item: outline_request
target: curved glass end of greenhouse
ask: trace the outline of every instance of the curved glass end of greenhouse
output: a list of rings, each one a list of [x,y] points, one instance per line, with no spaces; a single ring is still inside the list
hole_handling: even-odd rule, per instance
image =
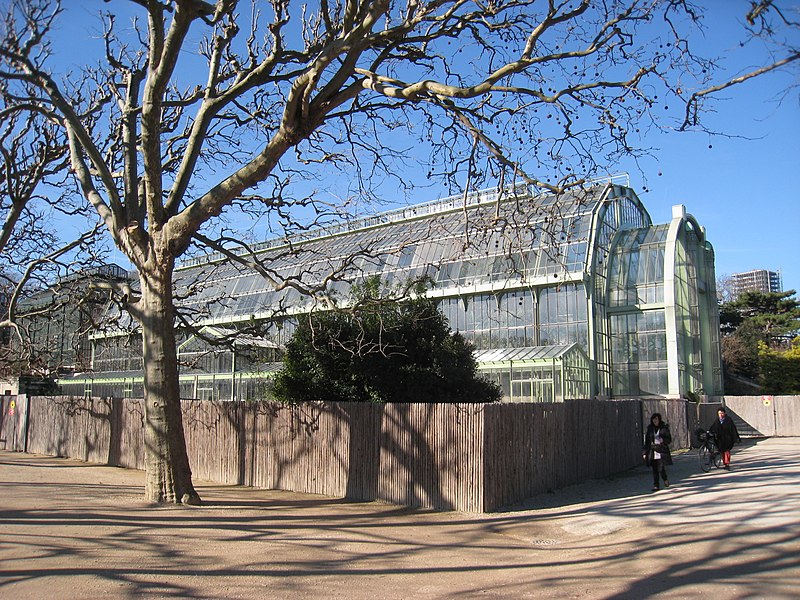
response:
[[[609,370],[611,383],[609,392],[614,396],[665,396],[718,395],[722,393],[722,378],[719,333],[719,317],[716,291],[713,248],[706,240],[705,232],[683,206],[674,206],[672,221],[668,224],[621,231],[613,242],[608,274],[606,314],[610,346]]]
[[[351,285],[375,275],[388,287],[425,276],[434,283],[429,292],[451,325],[474,344],[481,373],[501,384],[506,401],[554,401],[598,397],[686,397],[695,394],[721,395],[722,387],[713,250],[696,220],[681,206],[674,206],[671,223],[654,225],[632,188],[611,182],[559,195],[538,195],[518,189],[463,195],[348,222],[340,226],[266,242],[257,249],[258,261],[268,269],[256,272],[223,255],[209,255],[186,263],[177,271],[177,288],[183,312],[192,315],[196,333],[181,336],[180,348],[182,397],[239,400],[269,398],[269,380],[278,367],[283,346],[292,332],[297,315],[320,308],[316,298],[296,291],[301,288],[320,288],[328,299],[346,299]],[[141,344],[135,333],[93,337],[93,372],[60,381],[64,392],[105,396],[141,396]],[[274,281],[293,283],[277,290]]]

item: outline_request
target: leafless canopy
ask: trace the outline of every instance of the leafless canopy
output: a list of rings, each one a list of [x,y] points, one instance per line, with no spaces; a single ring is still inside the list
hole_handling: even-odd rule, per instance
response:
[[[667,123],[657,112],[686,106],[683,127],[698,126],[700,101],[710,94],[796,60],[798,49],[789,47],[772,62],[724,81],[713,81],[715,62],[692,53],[688,40],[701,15],[683,0],[610,2],[524,0],[469,2],[463,0],[294,3],[288,0],[252,4],[227,0],[133,1],[130,7],[114,2],[103,17],[102,46],[95,57],[99,64],[71,77],[57,78],[48,67],[53,58],[49,40],[62,9],[57,3],[38,0],[13,2],[3,25],[2,90],[5,112],[28,110],[49,120],[30,133],[45,140],[43,147],[63,157],[64,143],[69,144],[71,169],[83,193],[100,215],[117,244],[139,269],[154,257],[150,233],[164,230],[173,256],[183,253],[211,219],[233,207],[232,215],[255,210],[278,230],[294,224],[294,208],[315,203],[318,218],[341,210],[322,203],[311,182],[341,171],[349,173],[349,192],[367,197],[380,180],[408,170],[406,161],[422,162],[419,181],[439,179],[457,190],[514,178],[555,190],[602,171],[619,156],[640,152],[642,129]],[[752,3],[745,16],[752,37],[775,37],[775,30],[797,25],[770,1]]]
[[[0,150],[3,160],[0,176],[0,213],[3,217],[0,237],[0,329],[14,329],[15,343],[29,338],[18,317],[45,318],[47,314],[65,304],[76,303],[80,299],[63,294],[44,306],[40,301],[22,308],[17,302],[20,298],[43,289],[65,274],[82,270],[100,259],[96,243],[101,232],[99,227],[90,223],[84,232],[77,230],[74,237],[62,235],[53,224],[54,216],[77,219],[79,224],[85,222],[86,208],[64,189],[68,160],[66,143],[59,126],[32,104],[11,104],[0,108]],[[0,358],[8,365],[11,361],[5,344],[0,344]],[[22,351],[28,358],[21,363],[29,366],[37,361],[28,351]]]

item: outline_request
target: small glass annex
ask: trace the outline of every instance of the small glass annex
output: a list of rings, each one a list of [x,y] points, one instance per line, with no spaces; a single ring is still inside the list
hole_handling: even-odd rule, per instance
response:
[[[263,398],[281,349],[293,329],[293,316],[317,308],[317,300],[288,286],[277,291],[271,279],[320,288],[337,298],[345,298],[351,284],[377,274],[387,285],[427,275],[435,284],[431,292],[452,326],[475,344],[481,371],[501,384],[508,401],[554,401],[586,397],[677,396],[699,393],[719,394],[722,390],[713,250],[699,224],[678,205],[669,224],[655,225],[631,188],[608,183],[560,195],[535,195],[519,189],[454,197],[379,215],[297,237],[266,242],[257,250],[269,278],[219,254],[188,261],[176,273],[181,306],[208,335],[184,336],[180,345],[183,395],[219,399]],[[94,336],[94,372],[60,382],[65,391],[106,395],[141,395],[140,356],[135,335]],[[222,336],[236,341],[223,349],[212,342]],[[262,325],[259,335],[253,336],[254,324]]]

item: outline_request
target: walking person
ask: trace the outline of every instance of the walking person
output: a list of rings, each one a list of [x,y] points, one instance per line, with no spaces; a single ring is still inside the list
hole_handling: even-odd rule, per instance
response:
[[[722,456],[724,469],[730,470],[731,450],[735,444],[741,441],[738,431],[732,418],[727,415],[725,407],[721,406],[718,411],[718,418],[712,424],[709,429],[716,437],[717,446]]]
[[[672,440],[668,424],[663,421],[660,413],[654,413],[651,418],[645,434],[643,457],[646,463],[652,468],[653,478],[653,486],[652,491],[658,491],[660,487],[659,475],[663,482],[665,487],[669,487],[668,477],[665,466],[673,464],[669,447]]]

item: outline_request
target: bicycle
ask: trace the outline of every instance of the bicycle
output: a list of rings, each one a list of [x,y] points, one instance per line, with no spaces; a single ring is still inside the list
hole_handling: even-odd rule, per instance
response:
[[[704,472],[708,472],[713,465],[717,468],[721,468],[722,458],[717,446],[715,434],[709,431],[697,430],[697,437],[701,445],[698,450],[698,460],[701,468]]]

